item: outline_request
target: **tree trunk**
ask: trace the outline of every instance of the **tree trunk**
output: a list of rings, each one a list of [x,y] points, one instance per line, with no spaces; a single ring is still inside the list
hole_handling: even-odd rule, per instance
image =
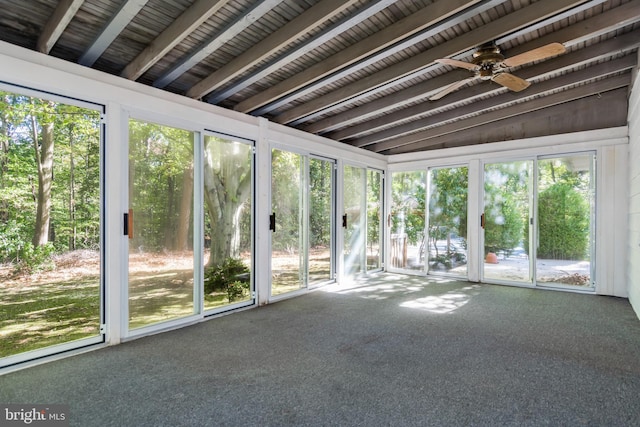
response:
[[[71,230],[71,234],[69,237],[69,250],[74,251],[76,248],[77,230],[76,226],[75,181],[75,168],[73,152],[74,149],[73,144],[73,127],[70,127],[69,131],[70,161],[70,168],[69,185],[70,189],[69,194],[69,217]]]
[[[211,240],[210,255],[206,268],[218,265],[228,258],[233,257],[239,257],[240,253],[240,221],[243,205],[248,195],[240,192],[233,195],[225,193],[224,188],[216,190],[217,187],[212,187],[206,184],[209,180],[205,179],[205,201],[210,215],[211,225]]]
[[[206,205],[210,215],[211,229],[211,240],[210,255],[206,268],[221,264],[226,259],[232,257],[240,257],[240,220],[244,203],[249,198],[251,190],[251,175],[244,170],[247,164],[246,157],[241,154],[234,154],[230,148],[223,144],[216,148],[222,151],[219,166],[214,168],[211,159],[205,160],[204,173],[204,193]]]
[[[7,114],[4,114],[0,119],[0,191],[5,187],[5,175],[8,168],[9,136]],[[7,223],[9,218],[8,205],[8,201],[3,198],[0,201],[0,222]]]
[[[40,144],[37,137],[38,133],[36,118],[32,115],[33,139],[37,167],[38,169],[38,186],[37,197],[36,220],[34,234],[32,242],[35,247],[44,245],[48,242],[50,222],[51,204],[51,191],[53,179],[54,126],[53,121],[42,124],[42,140]]]
[[[176,242],[175,249],[179,251],[183,251],[188,249],[188,234],[189,230],[191,213],[193,186],[194,181],[193,174],[193,165],[189,165],[183,172],[181,197],[179,215],[177,227],[177,233],[175,241]]]
[[[164,231],[164,240],[163,247],[170,250],[176,249],[176,219],[174,214],[175,210],[174,202],[175,184],[175,178],[171,175],[167,177],[167,195],[166,210],[163,215],[162,227]]]

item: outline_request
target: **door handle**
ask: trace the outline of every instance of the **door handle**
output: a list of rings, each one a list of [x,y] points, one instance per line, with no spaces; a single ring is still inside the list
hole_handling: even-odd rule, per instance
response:
[[[482,213],[480,219],[480,224],[482,229],[486,228],[485,227],[485,213]]]
[[[133,209],[129,209],[127,213],[124,213],[124,230],[123,235],[128,235],[129,239],[133,239]]]
[[[269,229],[273,232],[277,231],[276,230],[276,214],[274,211],[269,217]]]
[[[346,229],[347,227],[347,214],[345,213],[342,217],[342,227]]]

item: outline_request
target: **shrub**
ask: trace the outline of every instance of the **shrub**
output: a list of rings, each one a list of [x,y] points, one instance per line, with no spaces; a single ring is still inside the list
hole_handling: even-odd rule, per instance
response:
[[[35,247],[30,243],[26,243],[20,252],[20,260],[17,266],[18,271],[26,273],[32,273],[45,270],[51,270],[55,268],[55,264],[51,256],[55,253],[55,249],[52,243],[48,243],[44,245]]]
[[[504,200],[496,203],[485,210],[485,253],[490,252],[497,253],[501,251],[508,255],[522,242],[523,229],[524,222],[517,204],[512,193],[505,193],[503,196]]]
[[[236,282],[243,283],[247,283],[247,290],[250,279],[249,274],[250,270],[244,264],[241,259],[233,258],[228,258],[219,265],[208,268],[205,272],[204,277],[204,289],[207,294],[217,291],[226,291],[230,296],[229,289],[230,285]]]
[[[24,239],[21,224],[14,219],[13,219],[4,224],[0,224],[0,263],[17,261],[20,259],[23,248],[30,243]]]
[[[541,192],[538,199],[539,243],[537,254],[538,258],[557,259],[582,259],[587,255],[589,231],[589,205],[583,196],[570,185],[563,183],[558,183]]]
[[[245,291],[249,292],[248,291],[250,285],[248,281],[246,282],[239,281],[235,281],[228,284],[227,289],[227,293],[229,302],[232,302],[239,298],[241,298],[245,295]]]

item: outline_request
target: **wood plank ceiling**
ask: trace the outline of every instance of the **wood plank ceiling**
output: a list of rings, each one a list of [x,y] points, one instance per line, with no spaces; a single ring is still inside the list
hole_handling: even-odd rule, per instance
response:
[[[280,123],[383,154],[404,153],[624,125],[626,121],[626,103],[633,69],[637,69],[640,40],[640,0],[485,0],[29,0],[0,0],[0,40],[222,107],[264,117]],[[493,41],[507,59],[553,42],[564,44],[567,52],[509,68],[508,72],[532,83],[521,92],[513,92],[491,80],[472,79],[436,101],[429,99],[450,85],[474,75],[472,71],[436,62],[441,57],[471,62],[478,46]]]

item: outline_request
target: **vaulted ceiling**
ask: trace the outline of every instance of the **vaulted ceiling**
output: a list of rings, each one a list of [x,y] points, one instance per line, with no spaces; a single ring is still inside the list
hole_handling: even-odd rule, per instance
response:
[[[395,154],[623,125],[626,121],[626,102],[633,69],[637,69],[640,40],[640,0],[506,0],[145,0],[0,0],[0,40],[188,97],[257,116],[382,154]],[[493,42],[504,56],[485,78],[473,78],[482,68],[457,62],[471,63],[479,46]],[[561,43],[561,51],[548,50],[549,43]]]

